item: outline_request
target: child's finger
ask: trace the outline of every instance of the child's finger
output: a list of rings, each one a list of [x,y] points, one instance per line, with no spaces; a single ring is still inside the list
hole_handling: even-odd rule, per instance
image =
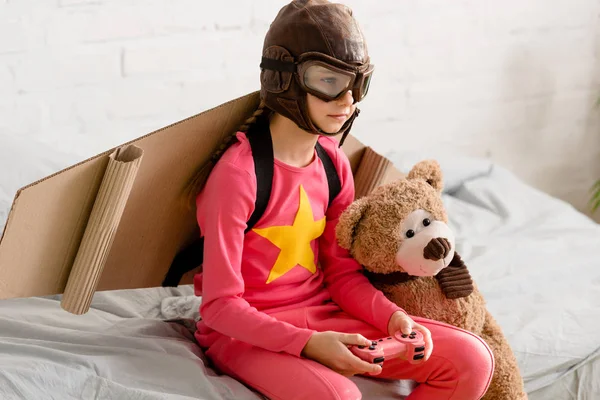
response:
[[[407,318],[405,318],[401,320],[400,325],[400,331],[404,334],[410,334],[412,330],[414,325],[412,321]]]
[[[340,336],[339,340],[343,343],[347,345],[354,345],[367,346],[371,345],[372,342],[363,336],[359,334],[349,334],[341,333]]]
[[[350,358],[349,362],[353,370],[357,373],[364,373],[377,374],[381,373],[382,368],[380,365],[376,364],[369,363],[361,359],[353,354],[350,354]]]

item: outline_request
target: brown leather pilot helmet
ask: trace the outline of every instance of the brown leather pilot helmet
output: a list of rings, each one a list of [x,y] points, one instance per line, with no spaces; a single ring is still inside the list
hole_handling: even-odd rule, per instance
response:
[[[333,136],[343,134],[340,144],[342,144],[359,112],[358,108],[337,133],[326,133],[316,126],[309,116],[307,104],[307,92],[325,101],[332,101],[344,95],[350,90],[355,103],[363,100],[368,91],[374,67],[370,62],[364,36],[349,7],[324,0],[295,0],[283,7],[272,22],[264,40],[260,75],[261,89],[261,99],[268,108],[294,121],[300,128],[316,134]]]

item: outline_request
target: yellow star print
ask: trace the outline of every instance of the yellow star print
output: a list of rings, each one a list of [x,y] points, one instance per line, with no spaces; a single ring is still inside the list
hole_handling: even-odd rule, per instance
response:
[[[312,273],[316,273],[315,257],[311,247],[311,242],[323,234],[325,227],[325,217],[314,222],[312,210],[308,197],[302,185],[300,185],[300,197],[298,210],[292,226],[276,226],[259,229],[252,229],[259,235],[267,239],[281,250],[275,263],[271,270],[266,283],[269,283],[280,277],[298,265],[303,267]]]

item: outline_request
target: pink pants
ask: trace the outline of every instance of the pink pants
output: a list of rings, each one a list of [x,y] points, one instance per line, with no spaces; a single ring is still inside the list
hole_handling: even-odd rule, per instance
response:
[[[272,399],[292,400],[299,399],[342,400],[361,399],[361,394],[354,382],[323,365],[312,360],[297,357],[284,353],[275,353],[222,335],[205,353],[221,371],[237,379]],[[482,339],[471,333],[443,323],[416,317],[412,317],[416,322],[425,326],[432,332],[433,352],[427,363],[411,364],[405,360],[396,359],[384,362],[382,373],[377,378],[413,380],[420,383],[407,398],[411,400],[423,399],[432,400],[444,399],[463,400],[480,399],[485,393],[491,380],[494,364],[492,352]],[[272,314],[276,318],[298,326],[321,331],[331,330],[348,333],[360,333],[368,339],[376,339],[387,336],[372,326],[350,316],[333,303]]]

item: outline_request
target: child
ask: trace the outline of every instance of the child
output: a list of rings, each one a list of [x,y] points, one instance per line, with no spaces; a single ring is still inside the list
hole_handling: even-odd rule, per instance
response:
[[[442,323],[409,316],[372,286],[361,271],[361,266],[336,244],[335,231],[338,215],[354,200],[354,188],[349,161],[331,135],[347,134],[358,112],[355,104],[366,96],[373,70],[361,31],[348,8],[322,0],[292,1],[281,9],[266,35],[261,66],[261,104],[254,114],[224,148],[196,202],[198,223],[205,238],[203,274],[195,279],[196,293],[203,296],[196,337],[217,368],[273,399],[361,399],[361,393],[348,376],[367,373],[390,379],[411,379],[420,383],[408,399],[480,399],[487,389],[494,366],[492,354],[484,342],[474,335]],[[349,352],[348,345],[369,345],[370,341],[413,329],[423,333],[426,343],[425,358],[415,365],[401,359],[385,361],[383,367],[365,362]],[[250,126],[261,129],[259,134],[271,135],[275,160],[272,191],[266,212],[251,231],[244,232],[256,198],[256,177],[252,155],[246,132]],[[317,141],[329,154],[337,169],[342,190],[328,207],[328,184],[323,165],[315,150]]]

